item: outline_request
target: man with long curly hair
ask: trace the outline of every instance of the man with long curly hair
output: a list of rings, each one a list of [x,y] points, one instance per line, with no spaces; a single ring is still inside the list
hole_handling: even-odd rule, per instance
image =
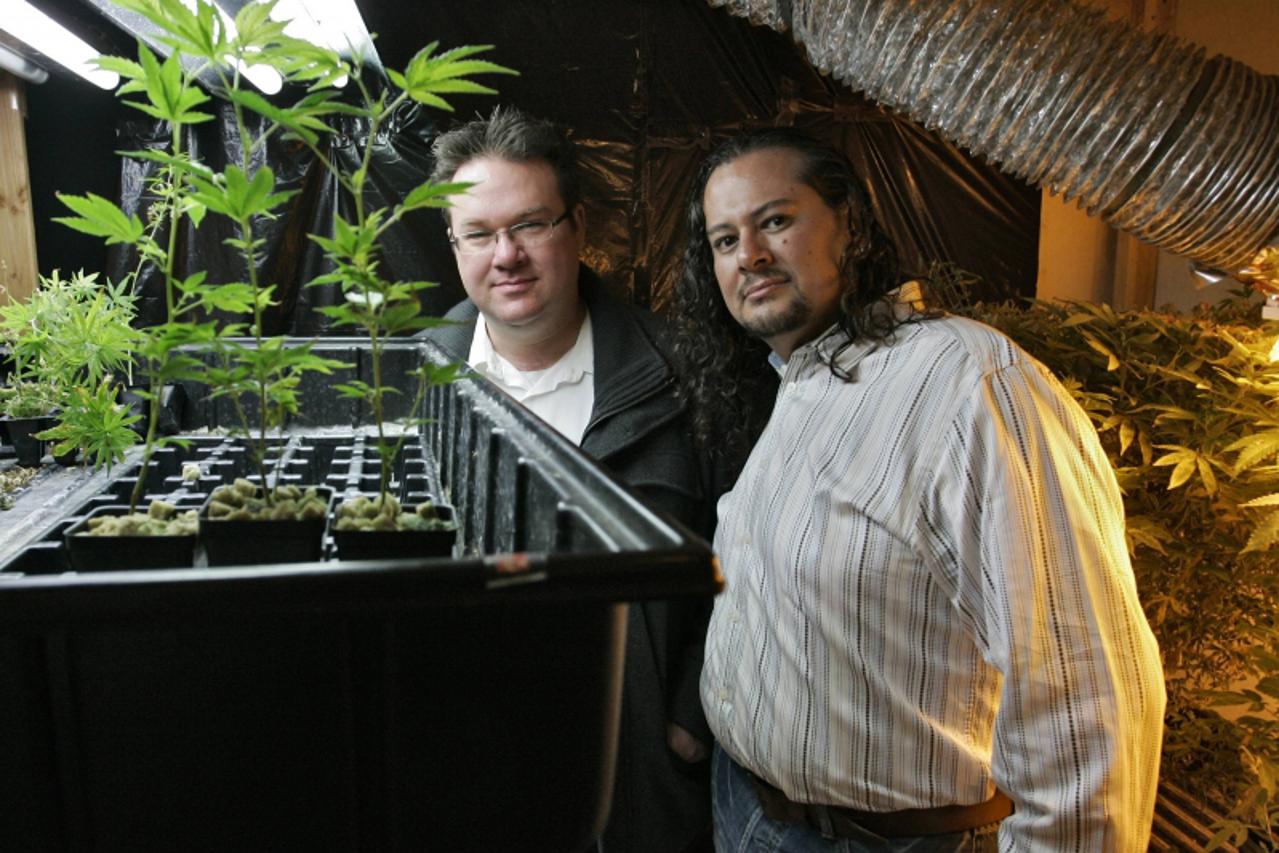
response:
[[[717,743],[712,767],[716,849],[786,851],[1145,850],[1153,811],[1164,697],[1158,649],[1141,610],[1125,544],[1122,502],[1113,473],[1087,417],[1046,369],[999,333],[972,321],[922,310],[844,157],[796,132],[774,129],[732,139],[711,154],[699,174],[689,206],[689,241],[673,306],[682,334],[677,344],[704,443],[744,444],[759,436],[734,487],[721,501],[715,543],[727,584],[711,616],[701,687],[702,703]],[[751,371],[766,357],[781,378],[774,403],[759,393]]]

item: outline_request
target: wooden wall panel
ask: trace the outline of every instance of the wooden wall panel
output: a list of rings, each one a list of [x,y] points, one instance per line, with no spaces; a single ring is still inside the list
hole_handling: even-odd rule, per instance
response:
[[[7,72],[0,71],[0,287],[0,302],[26,298],[37,285],[37,263],[25,131],[25,103],[23,82]]]

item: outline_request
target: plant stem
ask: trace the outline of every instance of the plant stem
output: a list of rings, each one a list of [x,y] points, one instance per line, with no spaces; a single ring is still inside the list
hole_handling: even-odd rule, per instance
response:
[[[263,297],[258,273],[252,217],[244,216],[237,220],[244,246],[243,254],[246,263],[248,280],[253,296],[253,321],[251,331],[259,358],[254,367],[259,403],[256,448],[253,461],[258,473],[264,498],[269,505],[273,502],[274,489],[269,487],[266,458],[269,422],[268,378],[260,357],[263,343]],[[231,103],[238,134],[242,169],[246,180],[250,176],[252,165],[251,159],[252,147],[242,108],[238,102]],[[237,64],[229,81],[221,67],[218,72],[224,86],[239,89],[241,82],[241,64]],[[243,409],[237,403],[236,407],[243,422]],[[279,464],[282,454],[277,454],[275,465]]]
[[[163,384],[161,366],[153,363],[148,371],[148,411],[147,426],[140,472],[131,492],[129,505],[131,513],[135,512],[144,493],[152,458],[155,450]],[[162,270],[166,310],[165,323],[173,321],[177,313],[174,298],[173,269],[182,210],[170,197],[167,211],[169,222],[166,251]],[[172,121],[171,126],[173,157],[180,157],[182,152],[182,123]],[[180,178],[174,167],[168,165],[165,169],[167,187],[171,189]]]

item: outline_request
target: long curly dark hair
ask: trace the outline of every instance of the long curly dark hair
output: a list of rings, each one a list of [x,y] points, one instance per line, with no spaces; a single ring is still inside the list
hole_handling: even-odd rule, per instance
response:
[[[828,363],[833,373],[847,379],[837,364],[838,355],[854,341],[887,339],[902,321],[895,316],[888,293],[906,280],[899,267],[896,249],[877,223],[850,163],[841,153],[794,129],[769,127],[730,138],[713,151],[701,165],[690,194],[687,210],[687,241],[681,273],[670,301],[670,315],[676,329],[674,351],[681,368],[684,395],[692,402],[696,434],[704,447],[732,456],[744,454],[758,436],[771,411],[775,387],[765,376],[768,346],[746,333],[729,313],[716,280],[703,203],[705,190],[711,174],[719,167],[749,153],[778,147],[796,152],[802,160],[800,176],[834,211],[846,204],[851,240],[841,267],[843,282],[838,323],[849,340],[830,355]]]

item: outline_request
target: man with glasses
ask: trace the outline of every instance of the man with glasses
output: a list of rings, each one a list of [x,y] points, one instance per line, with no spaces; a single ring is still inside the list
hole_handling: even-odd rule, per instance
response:
[[[499,108],[486,120],[473,121],[441,135],[434,144],[433,181],[472,184],[443,211],[467,300],[446,315],[460,324],[430,331],[427,336],[458,355],[665,512],[709,537],[717,489],[691,440],[692,429],[664,351],[662,331],[654,317],[619,300],[578,259],[586,239],[576,148],[559,127],[508,108]],[[709,601],[633,603],[629,615],[617,776],[610,818],[600,847],[606,852],[665,853],[709,848],[708,734],[697,691]]]

